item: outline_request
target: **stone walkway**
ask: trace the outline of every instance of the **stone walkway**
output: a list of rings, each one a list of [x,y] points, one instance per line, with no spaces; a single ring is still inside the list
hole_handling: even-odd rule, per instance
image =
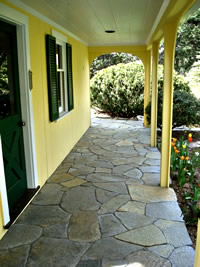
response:
[[[12,267],[29,266],[44,267],[48,266],[87,267],[129,266],[162,267],[193,267],[194,250],[181,215],[180,209],[176,201],[176,196],[173,189],[159,188],[160,154],[157,149],[150,147],[150,129],[144,129],[141,121],[134,121],[103,119],[93,119],[93,125],[81,139],[55,172],[32,202],[0,242],[0,266]]]

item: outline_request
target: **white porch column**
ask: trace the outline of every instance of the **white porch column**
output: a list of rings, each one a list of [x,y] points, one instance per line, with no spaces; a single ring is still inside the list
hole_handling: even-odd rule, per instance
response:
[[[151,105],[151,145],[152,147],[156,147],[157,143],[157,114],[158,96],[158,80],[157,76],[158,64],[158,58],[159,46],[159,42],[153,42],[152,47],[152,86]]]

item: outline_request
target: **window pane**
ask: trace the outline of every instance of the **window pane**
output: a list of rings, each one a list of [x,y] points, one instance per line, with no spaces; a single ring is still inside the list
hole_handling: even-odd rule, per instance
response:
[[[58,74],[58,105],[60,108],[61,104],[61,85],[60,76],[61,72],[57,72]]]
[[[56,47],[56,64],[58,69],[62,69],[62,46],[57,44]]]
[[[10,34],[2,32],[0,32],[0,119],[2,119],[14,114],[15,114],[15,99],[14,95],[15,95],[14,89],[12,81],[13,81],[12,60],[11,43],[12,43]]]

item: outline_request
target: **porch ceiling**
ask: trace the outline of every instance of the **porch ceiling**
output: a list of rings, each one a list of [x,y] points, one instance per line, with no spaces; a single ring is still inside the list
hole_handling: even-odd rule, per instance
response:
[[[20,1],[52,20],[61,26],[67,29],[72,33],[91,46],[102,45],[129,45],[146,44],[151,36],[157,25],[170,0],[61,0],[57,1],[53,0],[22,0]],[[112,34],[105,33],[105,30],[115,30],[116,32]]]

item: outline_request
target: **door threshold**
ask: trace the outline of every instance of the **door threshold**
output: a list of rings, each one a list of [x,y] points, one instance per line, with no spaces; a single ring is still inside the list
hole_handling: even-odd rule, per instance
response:
[[[3,227],[6,229],[8,229],[15,221],[22,212],[27,205],[32,199],[38,191],[40,187],[39,185],[36,189],[27,189],[22,196],[10,210],[10,222]]]

